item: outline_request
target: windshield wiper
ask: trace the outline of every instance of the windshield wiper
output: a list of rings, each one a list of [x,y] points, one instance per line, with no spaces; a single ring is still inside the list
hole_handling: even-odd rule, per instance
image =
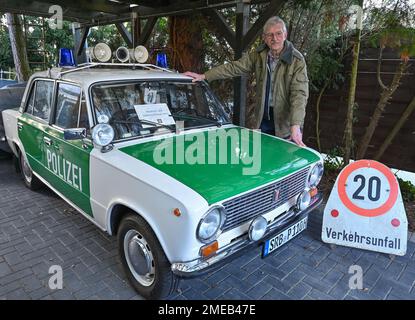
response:
[[[170,116],[174,117],[178,117],[183,119],[192,120],[203,120],[209,123],[215,124],[216,126],[221,127],[223,124],[223,122],[219,120],[216,120],[203,117],[199,116],[186,115],[178,113],[174,113]],[[196,127],[198,127],[197,125]]]
[[[158,128],[162,127],[170,130],[171,131],[175,131],[175,129],[176,125],[174,124],[168,125],[151,121],[147,120],[143,120],[137,119],[137,121],[125,120],[113,120],[110,122],[114,123],[133,124],[144,124],[153,125],[153,127],[149,128],[142,128],[143,130],[147,129],[156,128],[154,127]]]

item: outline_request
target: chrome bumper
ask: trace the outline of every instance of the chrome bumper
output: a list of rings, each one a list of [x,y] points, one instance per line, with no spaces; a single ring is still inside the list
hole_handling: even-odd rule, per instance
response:
[[[222,248],[213,256],[206,258],[200,258],[186,262],[180,262],[172,263],[171,268],[172,272],[177,276],[186,278],[199,276],[220,267],[231,259],[235,258],[240,254],[251,248],[260,246],[264,240],[283,228],[289,224],[302,219],[312,211],[319,207],[323,199],[322,195],[319,193],[315,198],[313,204],[304,211],[300,211],[290,210],[281,217],[272,222],[268,227],[265,235],[261,240],[254,242],[249,239],[247,234],[245,234],[239,239]]]

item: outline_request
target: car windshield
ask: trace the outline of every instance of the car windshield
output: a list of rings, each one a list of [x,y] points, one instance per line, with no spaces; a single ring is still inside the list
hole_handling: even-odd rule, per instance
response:
[[[119,140],[169,132],[173,132],[177,129],[184,130],[201,127],[218,126],[229,123],[228,115],[219,101],[204,82],[183,82],[168,80],[158,81],[146,81],[112,84],[98,84],[93,86],[91,90],[93,104],[97,123],[109,123],[115,130],[115,140]]]

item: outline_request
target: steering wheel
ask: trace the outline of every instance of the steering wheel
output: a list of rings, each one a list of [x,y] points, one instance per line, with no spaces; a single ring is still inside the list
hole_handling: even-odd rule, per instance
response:
[[[134,109],[130,109],[124,110],[126,109],[122,110],[119,110],[114,113],[113,114],[109,122],[117,121],[129,121],[138,120],[138,116],[135,110]]]
[[[169,130],[170,132],[174,132],[174,130],[170,128],[164,126],[150,125],[148,127],[144,127],[146,124],[144,120],[141,124],[135,109],[128,109],[126,110],[119,110],[113,114],[109,122],[114,123],[118,125],[123,125],[128,127],[130,132],[136,132],[138,128],[134,128],[134,126],[139,126],[139,131],[146,131],[148,130],[150,134],[154,133],[158,130]],[[127,121],[129,123],[123,123]],[[117,118],[121,120],[117,120]]]
[[[127,132],[137,132],[137,126],[142,127],[138,120],[137,112],[133,109],[122,109],[113,113],[109,121],[109,122],[117,133],[117,136],[123,136]]]
[[[199,116],[197,111],[196,109],[186,108],[180,107],[182,108],[172,109],[173,113],[174,111],[173,117],[174,115],[174,114],[181,115],[198,116]]]

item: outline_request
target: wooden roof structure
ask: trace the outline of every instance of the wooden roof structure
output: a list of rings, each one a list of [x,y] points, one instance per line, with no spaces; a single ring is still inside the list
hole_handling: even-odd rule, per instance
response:
[[[62,8],[63,20],[76,22],[75,41],[75,55],[79,63],[83,61],[85,44],[90,27],[110,24],[114,24],[125,41],[130,48],[147,42],[156,23],[158,18],[175,15],[186,15],[198,12],[210,16],[213,23],[217,25],[223,36],[235,52],[234,58],[238,59],[253,43],[260,34],[264,24],[270,17],[277,14],[288,0],[163,0],[35,0],[0,0],[0,13],[11,13],[50,18],[56,13],[50,8],[57,5]],[[235,80],[234,93],[234,123],[244,125],[244,121],[246,94],[246,77],[241,77]],[[265,11],[261,14],[252,26],[249,22],[249,16],[251,5],[261,4],[268,5]],[[231,28],[221,13],[219,9],[235,7],[236,21],[236,28]],[[131,31],[127,30],[123,22],[132,21]],[[141,28],[141,20],[146,20],[145,26]]]

